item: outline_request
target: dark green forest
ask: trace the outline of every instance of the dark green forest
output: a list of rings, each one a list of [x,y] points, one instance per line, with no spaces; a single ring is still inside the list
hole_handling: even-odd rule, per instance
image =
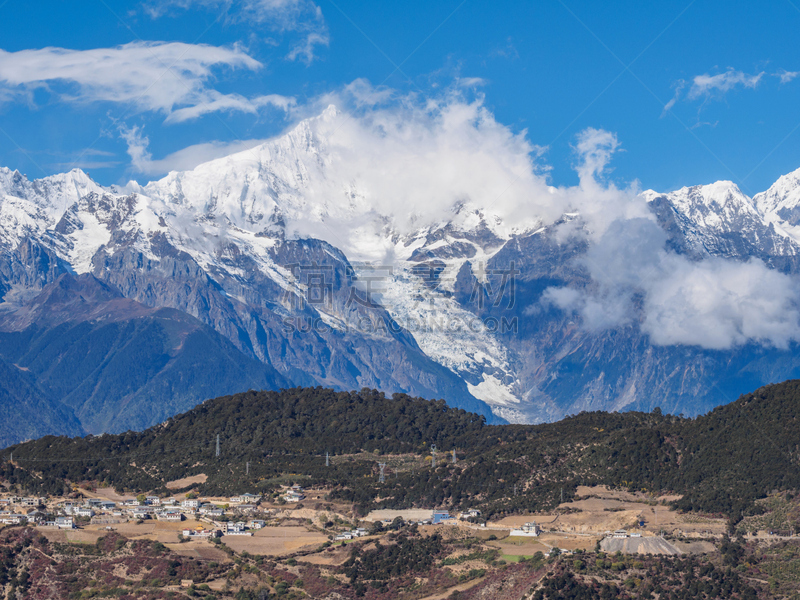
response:
[[[552,424],[489,426],[481,416],[448,407],[444,401],[430,401],[398,394],[390,398],[378,391],[340,392],[322,388],[298,388],[274,392],[250,392],[209,400],[192,410],[142,432],[74,438],[49,436],[3,450],[0,478],[30,492],[69,493],[71,483],[92,482],[114,486],[117,490],[166,492],[165,482],[204,472],[209,478],[198,490],[201,494],[268,493],[287,481],[330,487],[330,499],[350,502],[361,512],[377,507],[480,507],[485,516],[550,508],[573,496],[577,485],[603,484],[630,489],[682,493],[677,508],[726,515],[736,521],[755,510],[753,501],[774,491],[800,488],[797,460],[800,449],[800,380],[765,387],[696,419],[653,413],[582,413]],[[378,462],[388,462],[386,483],[378,483]],[[437,447],[437,466],[432,466],[432,446]],[[220,439],[220,457],[216,456],[216,438]],[[325,454],[332,456],[326,467]]]

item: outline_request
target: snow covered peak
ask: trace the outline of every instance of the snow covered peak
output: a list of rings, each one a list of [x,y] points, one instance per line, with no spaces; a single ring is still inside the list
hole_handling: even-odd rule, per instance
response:
[[[772,216],[787,222],[792,226],[800,224],[800,169],[780,177],[768,190],[755,196],[754,200],[760,213],[768,218]]]
[[[105,189],[96,183],[85,173],[78,168],[66,173],[58,174],[31,181],[17,171],[1,168],[0,173],[0,245],[15,247],[23,237],[39,234],[53,227],[67,210],[82,198],[93,193],[99,195],[106,193]]]
[[[29,200],[44,210],[53,211],[64,210],[84,196],[93,192],[101,194],[106,191],[103,187],[94,182],[86,173],[79,169],[74,169],[66,173],[62,173],[31,181],[25,176],[16,171],[5,168],[0,168],[0,198],[11,196],[17,198]]]
[[[730,181],[723,180],[711,184],[686,187],[667,194],[659,194],[649,190],[643,194],[646,200],[651,203],[658,198],[666,197],[675,210],[684,218],[692,222],[697,226],[711,231],[731,230],[740,225],[743,219],[747,220],[760,219],[753,200],[741,191],[737,185]]]
[[[138,188],[141,193],[160,200],[169,205],[181,206],[211,218],[222,218],[242,229],[259,232],[269,225],[271,219],[276,221],[282,219],[285,212],[299,212],[313,218],[313,211],[308,211],[303,195],[310,178],[324,178],[323,140],[317,132],[319,124],[331,120],[338,112],[330,106],[324,113],[317,117],[303,121],[288,133],[250,149],[204,163],[189,171],[171,173],[162,179]]]

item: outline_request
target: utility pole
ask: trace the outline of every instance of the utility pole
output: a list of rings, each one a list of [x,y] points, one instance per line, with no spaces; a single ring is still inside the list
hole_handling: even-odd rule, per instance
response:
[[[452,464],[456,464],[457,462],[456,451],[454,448],[452,451]]]
[[[328,467],[330,463],[329,456],[329,452],[326,452],[325,465],[327,467]]]
[[[563,487],[561,489],[561,503],[563,503],[564,502]]]
[[[216,457],[219,457],[220,455],[220,436],[221,435],[217,434],[216,439]]]
[[[432,456],[432,468],[435,468],[436,464],[436,446],[435,444],[431,446]]]
[[[516,498],[517,494],[517,484],[515,484],[514,487],[514,495]]]
[[[657,510],[657,503],[654,507],[654,508],[655,528],[658,529]]]
[[[250,463],[248,460],[246,463],[246,475],[249,476],[249,467]]]
[[[385,468],[387,465],[387,463],[378,463],[379,469],[380,467],[379,482],[381,484],[385,482]]]

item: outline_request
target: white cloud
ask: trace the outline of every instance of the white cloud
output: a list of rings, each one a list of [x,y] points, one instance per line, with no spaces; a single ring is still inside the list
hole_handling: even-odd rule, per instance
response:
[[[149,139],[144,134],[142,128],[136,126],[128,128],[123,126],[120,130],[120,135],[127,144],[127,152],[131,159],[131,166],[134,171],[150,176],[162,175],[171,171],[184,171],[193,169],[200,164],[238,152],[248,150],[262,144],[265,140],[239,140],[231,142],[210,142],[193,145],[172,153],[161,159],[154,160],[148,149]]]
[[[256,114],[261,107],[272,106],[288,112],[295,104],[295,99],[277,95],[261,96],[249,99],[237,94],[230,94],[224,95],[212,90],[209,93],[209,100],[204,103],[179,109],[171,112],[165,122],[181,122],[197,118],[205,114],[220,111],[235,111]]]
[[[591,279],[589,286],[550,288],[543,294],[543,305],[553,305],[580,316],[582,327],[594,331],[637,324],[655,345],[693,345],[711,349],[725,349],[751,342],[785,348],[792,341],[800,341],[800,281],[770,269],[761,261],[753,259],[745,263],[719,258],[694,261],[666,249],[667,235],[658,225],[635,188],[621,190],[588,181],[583,174],[579,188],[570,190],[579,198],[572,203],[580,207],[583,228],[564,226],[564,235],[582,238],[588,242],[587,252],[577,260]],[[579,144],[591,157],[577,170],[587,172],[602,172],[585,164],[604,166],[603,157],[596,163],[596,144]],[[578,136],[580,140],[603,140],[595,131]]]
[[[684,90],[689,87],[685,97],[689,101],[700,99],[704,101],[715,98],[720,98],[737,87],[755,89],[766,73],[764,72],[752,75],[730,68],[727,71],[713,75],[707,73],[696,76],[691,80],[691,85],[683,79],[674,82],[673,87],[675,91],[674,95],[664,107],[662,117],[676,105],[683,95]],[[782,77],[780,82],[785,83],[784,78],[779,74],[774,74]],[[791,72],[786,75],[792,76]]]
[[[780,79],[780,84],[785,84],[791,81],[800,76],[800,71],[791,71],[783,70],[774,74],[774,75]]]
[[[480,77],[460,77],[456,79],[455,83],[458,87],[467,88],[474,88],[486,86],[489,82],[485,79]]]
[[[316,46],[329,46],[329,33],[320,7],[311,0],[243,0],[234,2],[233,0],[163,0],[147,4],[145,9],[151,17],[158,18],[168,14],[174,9],[188,9],[196,7],[213,10],[224,11],[230,20],[265,26],[272,31],[280,33],[293,33],[298,35],[300,39],[294,43],[286,58],[290,60],[300,59],[308,64],[316,58]]]
[[[706,98],[715,95],[723,95],[736,87],[740,86],[752,89],[756,87],[764,75],[764,72],[753,75],[749,75],[743,72],[729,68],[727,71],[714,75],[705,74],[694,77],[692,84],[687,95],[688,99]]]
[[[160,112],[167,115],[167,121],[182,121],[218,110],[253,112],[265,104],[287,107],[293,100],[276,96],[265,96],[249,99],[237,94],[223,94],[207,86],[215,70],[221,68],[258,70],[262,65],[238,47],[230,48],[179,43],[135,42],[118,47],[83,50],[48,48],[10,52],[0,50],[0,97],[25,94],[36,88],[47,88],[63,101],[77,103],[110,102],[129,104],[141,111]]]
[[[645,281],[647,285],[644,312],[646,316],[642,327],[657,345],[685,344],[717,349],[725,349],[751,342],[787,348],[790,342],[800,340],[800,312],[797,307],[800,290],[796,279],[768,268],[756,258],[744,263],[715,258],[694,263],[678,255],[663,253],[659,266]]]
[[[453,218],[458,206],[464,218],[480,209],[491,215],[505,215],[509,228],[535,224],[542,219],[555,220],[561,213],[560,207],[549,197],[548,186],[535,161],[543,150],[526,140],[526,132],[515,133],[495,120],[480,98],[468,102],[460,91],[450,90],[438,97],[422,99],[414,95],[399,97],[382,88],[374,90],[363,80],[339,93],[325,96],[320,103],[350,108],[335,119],[316,120],[314,135],[323,144],[326,158],[326,176],[310,179],[308,195],[321,205],[332,205],[326,221],[331,228],[337,213],[344,219],[353,219],[352,214],[361,214],[366,222],[376,214],[393,216],[393,225],[399,233],[408,233],[426,225]],[[330,234],[321,229],[300,233],[328,239]],[[308,219],[296,226],[308,227]],[[330,240],[340,246],[342,240]]]
[[[620,146],[616,135],[610,132],[589,127],[578,134],[575,149],[582,159],[577,171],[581,180],[585,184],[590,184],[594,182],[596,177],[601,176],[611,158]]]
[[[592,278],[589,287],[550,289],[544,299],[580,315],[582,326],[595,331],[627,325],[640,327],[656,345],[690,344],[719,350],[751,342],[782,347],[800,338],[800,286],[789,276],[773,271],[757,259],[744,263],[719,258],[696,262],[666,249],[667,238],[635,184],[621,190],[603,177],[621,142],[614,133],[590,127],[576,137],[578,186],[550,187],[536,162],[539,152],[523,132],[515,133],[495,119],[479,99],[468,101],[455,91],[436,99],[424,101],[409,96],[319,122],[316,134],[327,143],[326,154],[331,159],[324,177],[310,177],[310,206],[326,206],[325,226],[316,226],[306,217],[293,224],[298,235],[322,238],[341,248],[355,260],[375,260],[382,257],[357,255],[361,251],[376,252],[365,240],[385,239],[385,233],[369,230],[375,214],[389,216],[392,229],[400,233],[410,233],[428,225],[458,218],[480,208],[489,219],[498,216],[510,231],[555,223],[566,212],[578,212],[579,218],[557,229],[566,237],[577,236],[588,246],[579,263]],[[341,231],[358,232],[343,241]],[[354,218],[363,220],[363,225],[354,227]]]

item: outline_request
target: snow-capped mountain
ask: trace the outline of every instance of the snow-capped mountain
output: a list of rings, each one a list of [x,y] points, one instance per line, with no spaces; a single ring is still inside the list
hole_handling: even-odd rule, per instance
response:
[[[713,184],[683,188],[668,194],[646,191],[644,195],[676,250],[697,258],[712,256],[743,259],[756,257],[777,268],[794,272],[799,265],[797,258],[800,253],[800,237],[791,231],[788,221],[778,215],[778,210],[787,211],[786,207],[778,208],[778,198],[795,207],[800,201],[800,187],[785,185],[776,190],[777,184],[769,191],[752,198],[748,197],[731,181],[721,181]],[[796,194],[792,205],[792,189]]]
[[[123,297],[149,308],[169,307],[190,315],[228,339],[243,355],[274,367],[284,378],[301,385],[324,385],[347,389],[366,387],[446,399],[455,405],[516,422],[551,420],[583,409],[654,408],[690,413],[703,411],[756,384],[800,374],[800,364],[790,350],[748,346],[720,352],[685,346],[654,346],[634,320],[615,329],[587,330],[569,313],[539,301],[547,288],[566,285],[587,290],[593,285],[582,259],[586,252],[585,239],[565,237],[558,225],[579,220],[573,212],[550,223],[535,213],[509,223],[499,212],[463,197],[432,218],[386,207],[345,165],[355,149],[331,136],[339,113],[332,107],[286,134],[257,147],[143,185],[103,188],[79,170],[34,181],[4,168],[0,173],[0,316],[25,309],[31,298],[63,274],[91,276]],[[664,194],[648,191],[641,195],[667,237],[670,251],[696,260],[717,257],[744,261],[755,257],[783,273],[797,274],[800,268],[800,171],[781,178],[771,189],[751,199],[729,181],[687,188]]]

